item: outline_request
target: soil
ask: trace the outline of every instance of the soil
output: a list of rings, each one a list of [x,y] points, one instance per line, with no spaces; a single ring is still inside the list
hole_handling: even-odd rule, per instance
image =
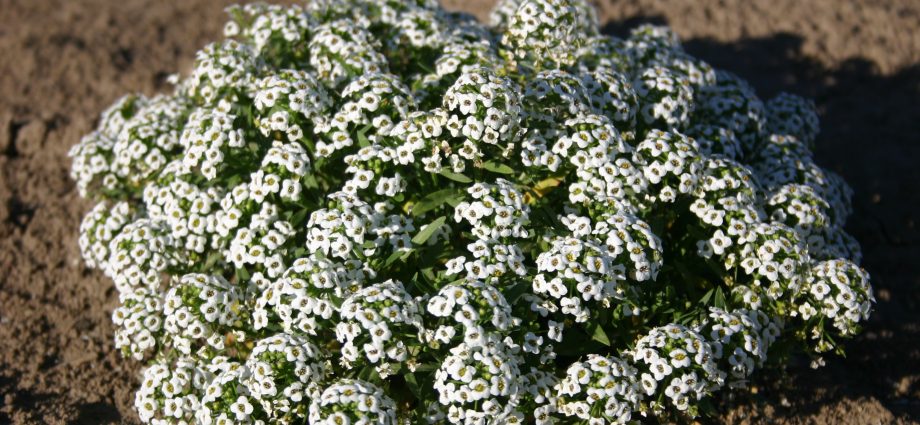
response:
[[[847,359],[830,359],[826,367],[816,370],[794,363],[786,373],[760,376],[753,391],[732,394],[719,401],[715,423],[841,424],[916,423],[920,420],[920,293],[920,212],[920,106],[920,3],[916,0],[667,0],[610,1],[599,4],[606,31],[621,35],[640,22],[668,23],[681,35],[689,52],[749,79],[764,98],[784,90],[814,98],[819,106],[823,131],[818,141],[817,161],[843,175],[855,190],[855,212],[847,227],[861,243],[879,302],[863,334],[849,344]],[[168,74],[190,67],[195,50],[219,35],[226,1],[200,0],[143,1],[139,0],[1,0],[0,9],[0,235],[0,423],[136,423],[132,392],[138,381],[139,364],[121,358],[114,349],[110,316],[118,298],[111,282],[82,265],[76,240],[80,218],[91,206],[79,198],[70,179],[68,149],[93,127],[100,111],[124,93],[164,91]],[[450,7],[464,9],[485,18],[492,1],[448,1]]]

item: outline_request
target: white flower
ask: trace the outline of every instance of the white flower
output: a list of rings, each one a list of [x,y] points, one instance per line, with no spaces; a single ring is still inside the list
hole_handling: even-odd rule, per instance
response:
[[[236,416],[236,421],[243,421],[248,419],[250,414],[253,412],[253,406],[249,402],[247,398],[243,396],[239,396],[235,403],[231,404],[230,409]]]

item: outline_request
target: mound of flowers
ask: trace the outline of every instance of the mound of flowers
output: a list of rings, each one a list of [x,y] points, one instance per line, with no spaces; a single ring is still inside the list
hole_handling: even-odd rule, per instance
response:
[[[818,166],[811,155],[820,126],[813,102],[785,93],[763,103],[745,81],[687,54],[669,28],[643,25],[624,40],[601,34],[594,9],[583,0],[501,0],[485,26],[468,15],[443,10],[434,0],[316,0],[303,7],[256,4],[230,8],[225,39],[202,48],[190,73],[174,79],[175,92],[156,96],[127,95],[103,113],[97,129],[72,148],[73,176],[82,195],[99,203],[82,222],[79,242],[86,264],[112,278],[121,302],[113,314],[116,346],[126,356],[147,364],[135,398],[139,417],[146,423],[475,424],[624,423],[697,417],[715,393],[744,386],[759,368],[782,366],[791,353],[806,353],[818,365],[867,319],[874,301],[857,242],[842,229],[850,212],[851,191],[839,176]]]

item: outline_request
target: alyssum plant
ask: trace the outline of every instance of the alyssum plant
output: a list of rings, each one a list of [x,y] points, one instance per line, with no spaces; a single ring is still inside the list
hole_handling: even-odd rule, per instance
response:
[[[744,386],[754,370],[804,349],[820,365],[822,353],[840,350],[839,340],[856,334],[874,302],[857,243],[841,229],[850,211],[851,191],[837,175],[817,166],[811,155],[819,124],[813,103],[786,93],[762,103],[746,82],[684,53],[674,33],[664,27],[640,26],[625,40],[599,34],[594,10],[583,0],[507,0],[499,3],[486,27],[467,15],[443,11],[434,0],[326,0],[299,7],[256,5],[230,8],[225,40],[198,51],[194,68],[168,96],[128,95],[104,112],[98,128],[72,149],[74,178],[82,194],[100,202],[82,222],[80,243],[86,262],[114,280],[121,303],[114,313],[116,345],[125,355],[148,363],[135,399],[140,419],[150,423],[454,423],[621,423],[688,418],[708,412],[707,399],[721,389]]]

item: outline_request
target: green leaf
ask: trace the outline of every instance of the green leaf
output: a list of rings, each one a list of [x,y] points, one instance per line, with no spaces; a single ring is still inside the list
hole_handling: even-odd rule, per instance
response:
[[[416,367],[416,372],[428,372],[436,370],[439,366],[438,364],[430,363],[422,363]]]
[[[444,177],[457,182],[462,183],[471,183],[472,179],[462,174],[452,172],[445,169],[440,172],[439,174]]]
[[[685,325],[690,325],[696,318],[698,313],[692,310],[680,315],[679,314],[674,322]]]
[[[307,188],[314,188],[314,189],[319,187],[318,182],[315,177],[311,174],[306,176],[302,179],[304,187]],[[230,186],[228,187],[232,187],[234,186]]]
[[[444,224],[446,220],[446,216],[441,216],[430,223],[423,228],[412,238],[412,242],[417,245],[421,245],[428,241],[433,234]]]
[[[564,176],[554,177],[547,178],[536,183],[532,188],[532,190],[525,193],[525,201],[529,204],[535,203],[538,199],[543,197],[558,187],[563,182]]]
[[[715,289],[710,289],[700,300],[700,304],[704,305],[708,305],[710,304],[710,300],[714,294],[715,293]]]
[[[421,389],[418,383],[414,373],[407,373],[403,375],[403,376],[408,388],[417,399],[421,399]]]
[[[387,268],[398,260],[405,260],[415,250],[411,249],[405,252],[401,251],[394,251],[384,262],[381,268]]]
[[[453,197],[447,198],[446,203],[452,207],[455,207],[459,204],[465,200],[466,194],[465,192],[461,192],[460,195]]]
[[[718,411],[709,398],[705,398],[699,401],[699,410],[703,415],[711,417],[715,415]]]
[[[446,241],[440,240],[437,243],[430,245],[414,247],[419,251],[419,256],[416,262],[418,269],[422,269],[433,266],[439,263],[439,260],[453,255]]]
[[[309,210],[305,208],[295,213],[290,217],[289,221],[292,226],[297,227],[301,225],[304,221],[309,211]]]
[[[567,332],[564,337],[564,341],[560,344],[556,344],[554,349],[557,354],[567,356],[581,356],[588,352],[594,352],[589,350],[596,348],[597,344],[588,339],[588,335],[583,332]]]
[[[358,146],[363,148],[372,145],[366,136],[366,133],[372,128],[372,124],[368,124],[357,132],[357,136]]]
[[[358,378],[363,379],[361,380],[372,382],[376,381],[379,376],[373,366],[368,365],[361,369],[358,373]]]
[[[421,277],[428,287],[433,290],[435,282],[437,281],[437,277],[431,267],[429,267],[421,270]]]
[[[539,207],[540,210],[555,228],[560,228],[564,227],[557,217],[557,213],[552,210],[548,205],[544,204]]]
[[[237,282],[240,283],[249,281],[251,277],[248,271],[245,267],[241,267],[243,268],[237,268],[236,270]]]
[[[508,290],[502,291],[505,298],[509,304],[514,305],[519,298],[529,289],[531,285],[523,282],[512,285],[506,289]]]
[[[423,198],[410,208],[412,216],[420,216],[429,211],[433,210],[446,203],[448,203],[450,199],[458,197],[462,199],[465,195],[465,192],[455,188],[447,188],[431,193]]]
[[[715,306],[724,309],[726,306],[726,299],[721,287],[715,289],[715,297],[714,302]]]
[[[241,176],[237,175],[233,175],[228,179],[226,183],[227,187],[233,187],[239,184],[242,180]]]
[[[514,171],[510,166],[492,161],[487,161],[483,163],[483,168],[487,170],[495,173],[504,174],[512,174]]]
[[[597,324],[592,324],[594,325],[589,326],[594,328],[592,332],[592,340],[599,342],[607,346],[611,345],[609,338],[603,329],[603,327]]]
[[[214,265],[215,265],[217,261],[223,257],[220,252],[211,252],[213,253],[209,254],[205,262],[204,266],[204,270],[211,270]]]

